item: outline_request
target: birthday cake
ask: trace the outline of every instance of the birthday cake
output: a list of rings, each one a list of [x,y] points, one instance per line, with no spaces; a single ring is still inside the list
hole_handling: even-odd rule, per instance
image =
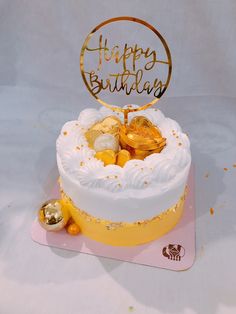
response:
[[[110,19],[101,23],[92,30],[86,38],[82,47],[80,57],[80,67],[83,80],[90,94],[104,107],[99,110],[90,108],[82,111],[77,120],[67,122],[63,127],[57,141],[57,161],[60,177],[61,198],[57,200],[50,200],[43,204],[39,211],[39,223],[48,231],[58,231],[64,228],[72,235],[82,234],[96,241],[116,246],[129,246],[143,244],[158,238],[173,229],[183,215],[186,186],[191,162],[190,141],[177,122],[167,117],[158,109],[150,109],[162,96],[166,90],[170,81],[172,66],[170,51],[162,35],[151,25],[139,19],[125,16]],[[144,95],[137,100],[140,106],[130,105],[130,96],[139,96]],[[140,35],[134,38],[141,43],[134,43],[128,27]],[[143,37],[146,43],[155,41],[155,49],[143,45]],[[127,34],[127,44],[123,41]],[[116,98],[119,93],[122,97]]]
[[[159,109],[148,109],[142,112],[132,112],[129,116],[129,125],[125,134],[122,133],[123,115],[102,107],[100,110],[92,109],[86,109],[81,112],[77,120],[68,122],[64,125],[57,140],[57,160],[60,178],[63,206],[68,208],[75,222],[79,226],[82,233],[93,239],[107,244],[124,246],[141,244],[156,239],[172,229],[178,222],[182,214],[187,179],[191,162],[190,143],[187,135],[183,133],[178,123],[170,118],[166,118]],[[136,149],[135,145],[141,137],[141,149]]]

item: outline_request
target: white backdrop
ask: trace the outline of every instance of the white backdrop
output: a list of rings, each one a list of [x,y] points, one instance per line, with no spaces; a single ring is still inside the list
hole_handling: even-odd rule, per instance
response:
[[[28,85],[41,88],[56,87],[63,88],[76,93],[84,88],[81,78],[79,64],[79,54],[84,39],[91,29],[102,21],[115,16],[130,15],[146,20],[153,25],[164,35],[171,49],[173,61],[173,75],[167,96],[205,95],[207,94],[236,96],[236,78],[235,74],[236,66],[235,52],[236,48],[236,2],[232,0],[171,0],[167,1],[157,0],[118,0],[39,0],[0,0],[0,85]]]
[[[134,314],[236,314],[236,273],[235,269],[236,251],[236,213],[235,209],[236,163],[236,57],[236,0],[205,0],[137,1],[45,0],[0,0],[0,314],[55,314],[112,314],[131,313],[132,305]],[[170,86],[160,103],[164,114],[178,120],[191,139],[191,149],[196,172],[196,239],[197,243],[196,260],[192,268],[184,272],[174,272],[121,262],[37,245],[30,239],[30,227],[40,205],[47,197],[58,176],[56,161],[55,142],[61,127],[65,122],[76,118],[82,106],[98,106],[85,89],[80,75],[79,54],[84,38],[92,28],[103,20],[120,15],[132,15],[148,21],[164,35],[171,49],[173,61],[173,74]],[[216,213],[211,217],[209,210],[212,206]]]

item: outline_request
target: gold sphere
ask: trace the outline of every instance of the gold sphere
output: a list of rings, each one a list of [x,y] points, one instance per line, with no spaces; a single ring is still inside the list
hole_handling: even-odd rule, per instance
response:
[[[54,199],[52,199],[47,201],[43,204],[39,210],[38,215],[38,219],[40,224],[45,230],[50,231],[59,231],[63,229],[67,223],[69,219],[69,215],[68,211],[64,208],[63,207],[60,200]]]
[[[76,223],[72,223],[68,225],[66,229],[67,229],[67,231],[69,234],[74,236],[80,233],[80,229],[78,225]]]

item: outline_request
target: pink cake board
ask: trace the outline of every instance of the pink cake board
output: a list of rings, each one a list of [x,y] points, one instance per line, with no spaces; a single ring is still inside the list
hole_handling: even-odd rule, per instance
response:
[[[131,247],[115,247],[99,243],[88,238],[82,235],[74,236],[69,235],[65,230],[53,233],[45,231],[39,224],[37,220],[34,220],[31,231],[31,235],[33,240],[43,245],[69,250],[75,251],[101,257],[103,257],[139,264],[150,266],[163,268],[176,271],[182,271],[188,269],[193,265],[195,257],[195,211],[194,188],[194,178],[193,167],[191,169],[188,181],[188,191],[185,203],[185,207],[183,216],[181,220],[173,230],[159,239],[147,244]],[[51,195],[49,195],[49,198],[59,198],[59,188],[58,185]]]

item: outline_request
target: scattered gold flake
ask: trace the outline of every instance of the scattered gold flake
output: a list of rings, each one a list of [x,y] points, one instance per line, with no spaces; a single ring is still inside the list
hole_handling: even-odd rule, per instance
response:
[[[228,171],[228,167],[227,169],[225,166],[224,171]]]
[[[107,176],[105,177],[108,179],[111,177]]]
[[[63,134],[65,136],[68,134],[67,131],[64,131]]]
[[[122,186],[119,182],[118,186],[121,187]]]
[[[179,137],[180,136],[176,136],[177,140]]]
[[[144,181],[144,184],[147,185],[149,183],[146,181]]]
[[[104,224],[107,230],[112,230],[114,231],[120,228],[124,228],[124,227],[133,225],[137,225],[141,228],[148,226],[151,221],[162,220],[172,212],[174,211],[173,207],[166,211],[150,219],[145,220],[137,221],[132,224],[131,223],[117,222],[116,223],[106,220],[102,220],[91,215],[90,215],[78,208],[77,209],[77,210],[82,217],[87,221],[94,223],[100,223]],[[61,194],[62,198],[68,205],[70,204],[75,207],[71,198],[66,195],[63,190],[61,190]],[[175,209],[178,210],[182,203],[180,202],[184,199],[181,197],[180,201],[175,205]]]
[[[134,307],[133,306],[129,306],[128,310],[130,311],[128,312],[133,312],[134,311]]]
[[[81,147],[83,148],[84,146],[82,143]]]
[[[233,167],[236,168],[236,164],[233,164]]]
[[[143,171],[144,169],[142,166],[141,170]]]
[[[209,177],[209,173],[207,172],[204,177],[207,178]]]
[[[114,176],[116,180],[118,177],[117,175]]]
[[[214,213],[214,208],[212,206],[210,209],[210,214],[213,215]]]
[[[181,144],[183,143],[178,143],[179,146],[183,145]]]
[[[82,160],[80,163],[80,166],[84,166],[84,162]]]
[[[78,146],[75,147],[77,148],[75,149],[80,150],[80,147]]]

